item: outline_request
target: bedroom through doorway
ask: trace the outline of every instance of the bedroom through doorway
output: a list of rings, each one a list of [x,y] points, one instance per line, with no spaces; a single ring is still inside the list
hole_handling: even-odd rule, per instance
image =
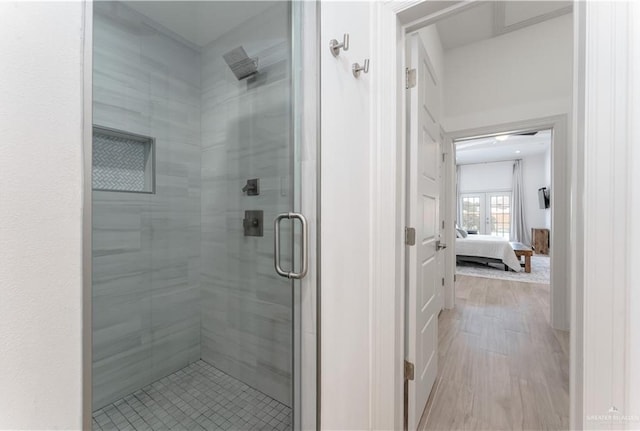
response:
[[[455,153],[456,195],[453,200],[456,204],[456,274],[480,277],[551,285],[550,239],[552,230],[550,200],[551,194],[552,130],[544,129],[505,133],[497,133],[486,136],[459,139],[454,142]]]

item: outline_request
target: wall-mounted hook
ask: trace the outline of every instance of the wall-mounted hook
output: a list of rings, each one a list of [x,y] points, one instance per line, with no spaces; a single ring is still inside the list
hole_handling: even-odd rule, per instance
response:
[[[349,51],[349,35],[350,34],[346,33],[343,36],[343,42],[339,43],[336,39],[332,39],[330,42],[330,50],[333,56],[336,57],[339,55],[341,47],[344,51]]]
[[[360,64],[358,63],[354,63],[352,67],[352,71],[355,78],[359,77],[361,72],[368,73],[369,69],[369,59],[365,59],[364,62],[364,66],[360,66]]]

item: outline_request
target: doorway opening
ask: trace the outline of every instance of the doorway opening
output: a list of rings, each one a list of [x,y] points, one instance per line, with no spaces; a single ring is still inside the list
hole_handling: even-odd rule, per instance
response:
[[[406,377],[407,429],[514,428],[523,423],[511,413],[528,409],[516,400],[527,391],[540,408],[522,414],[531,428],[567,428],[569,419],[569,288],[564,268],[568,267],[569,195],[567,174],[570,165],[567,154],[572,96],[572,65],[573,35],[570,3],[560,5],[553,11],[524,11],[518,2],[483,3],[452,8],[422,18],[416,14],[405,28],[406,104],[406,145],[404,171],[407,227],[415,230],[415,244],[409,241],[405,253],[405,359],[414,373]],[[460,252],[457,236],[491,239],[495,255]],[[529,141],[530,147],[512,148],[509,157],[488,158],[495,148]],[[421,314],[441,293],[445,300],[443,313]],[[444,257],[443,273],[437,270],[438,253]],[[470,407],[463,414],[450,403]],[[552,63],[556,74],[545,73]],[[456,263],[470,272],[456,271]],[[510,20],[520,13],[517,26]],[[476,159],[461,160],[475,152]],[[539,379],[546,369],[550,378]],[[558,93],[565,98],[557,104]],[[429,180],[437,184],[429,189]]]

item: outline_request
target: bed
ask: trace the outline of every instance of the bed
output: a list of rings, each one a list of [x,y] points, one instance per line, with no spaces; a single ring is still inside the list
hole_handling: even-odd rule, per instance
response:
[[[456,259],[459,261],[469,261],[481,263],[501,263],[505,265],[505,270],[511,269],[516,272],[522,272],[520,260],[516,255],[511,245],[507,239],[500,237],[485,235],[467,235],[465,238],[456,238]]]

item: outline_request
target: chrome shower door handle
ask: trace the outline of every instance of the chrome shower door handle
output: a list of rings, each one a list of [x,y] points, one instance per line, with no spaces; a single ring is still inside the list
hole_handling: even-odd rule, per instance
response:
[[[289,272],[284,271],[281,267],[280,262],[280,221],[285,218],[290,218],[288,213],[281,213],[275,218],[274,223],[274,264],[276,272],[279,275],[286,278],[289,278]]]
[[[283,277],[291,279],[301,279],[308,273],[308,224],[306,219],[302,214],[290,212],[288,213],[282,213],[277,216],[274,221],[274,264],[277,274]],[[282,219],[298,219],[301,223],[302,230],[301,235],[302,239],[301,244],[301,265],[300,272],[288,271],[282,269],[280,262],[280,223]]]

